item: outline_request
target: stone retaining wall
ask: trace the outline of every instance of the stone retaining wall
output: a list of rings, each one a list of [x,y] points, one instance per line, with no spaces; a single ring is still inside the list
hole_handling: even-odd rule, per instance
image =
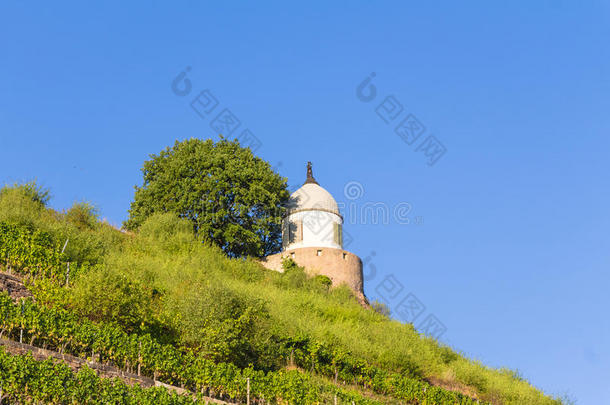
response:
[[[27,297],[31,297],[32,295],[29,290],[25,287],[20,277],[15,275],[0,271],[0,291],[7,291],[9,295],[16,301]]]

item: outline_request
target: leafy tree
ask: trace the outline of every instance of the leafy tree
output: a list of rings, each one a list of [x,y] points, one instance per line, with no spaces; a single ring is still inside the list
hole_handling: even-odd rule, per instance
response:
[[[153,213],[173,212],[190,221],[196,234],[201,238],[208,240],[222,248],[230,256],[262,256],[279,251],[280,247],[282,210],[289,197],[285,179],[273,171],[269,163],[253,155],[250,149],[241,147],[238,141],[221,140],[215,143],[211,140],[190,139],[180,142],[176,141],[173,147],[164,149],[159,155],[151,155],[151,159],[145,162],[142,169],[144,180],[142,187],[136,187],[135,195],[125,227],[131,230],[137,229]]]

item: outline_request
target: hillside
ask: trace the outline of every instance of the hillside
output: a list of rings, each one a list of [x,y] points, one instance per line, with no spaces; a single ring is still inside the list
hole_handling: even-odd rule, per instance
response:
[[[510,370],[488,368],[427,337],[420,336],[411,325],[401,323],[360,304],[347,288],[330,289],[323,280],[307,278],[302,268],[289,264],[284,274],[266,270],[256,260],[227,257],[221,250],[196,238],[190,224],[170,214],[153,215],[135,233],[124,233],[99,220],[89,204],[77,204],[63,213],[48,208],[29,186],[12,186],[0,190],[0,265],[4,271],[19,275],[34,298],[12,299],[5,290],[0,297],[0,336],[98,362],[186,389],[193,397],[171,393],[163,388],[141,388],[97,376],[87,367],[77,373],[62,365],[0,351],[0,390],[10,402],[40,401],[44,402],[191,403],[198,394],[238,403],[247,401],[248,384],[252,403],[429,404],[499,404],[558,405],[562,402],[545,395]]]

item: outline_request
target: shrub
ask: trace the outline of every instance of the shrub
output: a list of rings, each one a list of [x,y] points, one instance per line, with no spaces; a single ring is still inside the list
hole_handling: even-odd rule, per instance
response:
[[[389,308],[386,304],[381,302],[377,300],[376,300],[371,303],[371,307],[378,313],[384,316],[389,317],[391,312]]]
[[[39,204],[43,206],[47,205],[51,197],[50,190],[41,186],[34,180],[26,183],[15,183],[12,185],[7,185],[0,190],[0,197],[4,193],[15,191],[25,196],[34,202]]]
[[[75,225],[80,229],[84,229],[93,230],[98,224],[99,219],[98,216],[98,209],[90,203],[84,202],[79,202],[81,203],[76,203],[69,209],[65,213],[65,219]]]

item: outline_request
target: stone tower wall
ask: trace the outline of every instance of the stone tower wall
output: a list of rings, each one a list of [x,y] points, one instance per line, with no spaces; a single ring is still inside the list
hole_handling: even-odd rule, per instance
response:
[[[300,266],[304,267],[308,275],[324,275],[330,278],[334,286],[345,284],[354,291],[360,300],[365,300],[363,289],[363,268],[361,259],[354,254],[342,249],[323,247],[307,247],[288,249],[280,253],[268,256],[262,259],[261,262],[265,267],[276,271],[283,272],[282,263],[282,258],[291,258]]]

